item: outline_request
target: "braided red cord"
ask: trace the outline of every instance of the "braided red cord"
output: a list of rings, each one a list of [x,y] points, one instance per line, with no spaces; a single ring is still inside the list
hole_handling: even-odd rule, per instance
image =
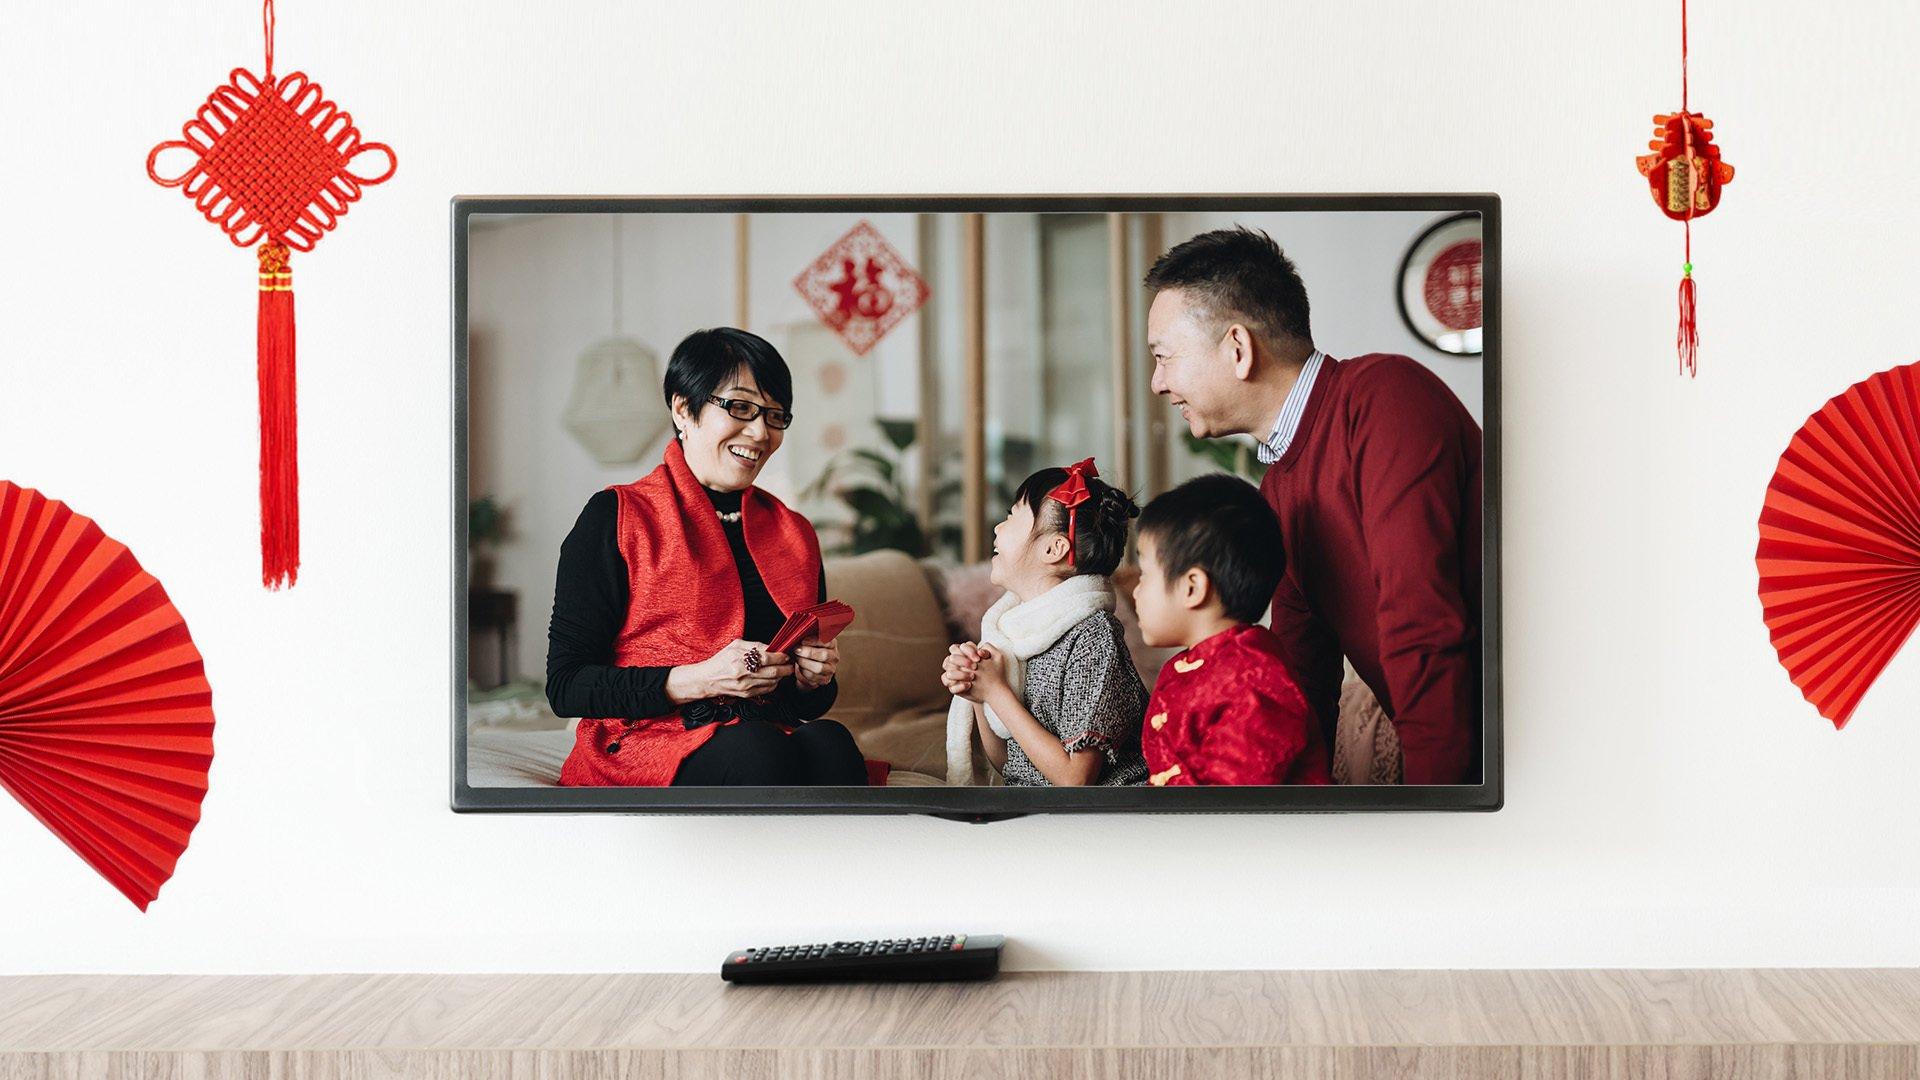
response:
[[[247,247],[271,239],[301,252],[310,251],[361,196],[363,187],[382,183],[394,174],[398,158],[382,143],[364,142],[349,113],[325,98],[320,87],[298,71],[268,83],[243,68],[236,68],[227,84],[215,89],[193,119],[182,127],[183,139],[161,143],[149,154],[149,177],[162,186],[180,187],[207,219],[221,228],[236,246]],[[165,178],[156,170],[160,153],[180,148],[195,154],[196,161],[177,177]],[[375,176],[353,172],[352,161],[369,152],[386,156],[386,169]]]
[[[1687,216],[1684,223],[1685,262],[1678,294],[1679,315],[1676,336],[1676,346],[1681,374],[1697,378],[1698,357],[1697,288],[1692,276],[1691,249],[1691,222],[1696,212],[1698,186],[1703,181],[1697,166],[1700,160],[1694,154],[1693,125],[1688,92],[1688,0],[1682,0],[1682,125],[1688,186],[1687,199]]]

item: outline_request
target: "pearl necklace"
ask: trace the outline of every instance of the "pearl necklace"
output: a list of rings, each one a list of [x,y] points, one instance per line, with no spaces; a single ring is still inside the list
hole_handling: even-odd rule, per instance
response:
[[[725,512],[716,510],[716,514],[721,521],[727,523],[737,523],[741,521],[742,515],[740,511]]]

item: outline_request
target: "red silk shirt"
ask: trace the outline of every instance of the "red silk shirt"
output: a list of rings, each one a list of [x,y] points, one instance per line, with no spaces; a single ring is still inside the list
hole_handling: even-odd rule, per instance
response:
[[[1142,739],[1151,785],[1259,785],[1331,783],[1329,751],[1317,721],[1286,666],[1279,640],[1267,628],[1242,624],[1208,638],[1172,658],[1161,670],[1148,705]]]
[[[679,666],[705,661],[744,632],[745,603],[732,550],[711,503],[686,464],[679,442],[669,442],[663,464],[638,481],[613,488],[618,498],[618,546],[630,576],[630,605],[626,621],[614,643],[613,664],[627,666]],[[677,712],[631,723],[618,719],[583,719],[577,724],[575,745],[562,767],[560,784],[572,786],[664,786],[670,784],[682,761],[710,739],[723,722],[688,728]],[[741,503],[742,525],[748,548],[774,602],[787,614],[815,605],[823,565],[817,537],[810,522],[758,487],[748,489]]]

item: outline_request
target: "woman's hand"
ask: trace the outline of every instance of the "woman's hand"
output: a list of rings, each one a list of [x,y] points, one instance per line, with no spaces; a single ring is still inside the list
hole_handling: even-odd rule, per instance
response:
[[[674,667],[669,673],[665,689],[670,700],[677,704],[718,697],[758,697],[770,693],[782,679],[794,674],[796,669],[786,653],[768,653],[764,643],[736,640],[722,648],[707,660],[696,664]],[[750,667],[748,659],[750,652],[759,656],[757,668]]]
[[[948,657],[943,661],[942,684],[951,695],[972,701],[980,701],[975,692],[976,670],[981,654],[981,647],[972,643],[963,643],[950,646]]]
[[[812,690],[823,686],[834,679],[840,660],[840,655],[836,643],[819,643],[816,638],[810,638],[793,648],[792,653],[796,682],[801,690]]]

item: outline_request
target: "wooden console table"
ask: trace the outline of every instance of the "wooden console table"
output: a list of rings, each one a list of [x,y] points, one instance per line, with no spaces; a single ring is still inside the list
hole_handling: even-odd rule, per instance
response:
[[[1920,970],[1011,973],[984,984],[727,987],[714,975],[25,976],[0,978],[0,1079],[105,1076],[262,1077],[597,1077],[1101,1077],[1254,1076],[1448,1078],[1882,1078],[1920,1077]]]

